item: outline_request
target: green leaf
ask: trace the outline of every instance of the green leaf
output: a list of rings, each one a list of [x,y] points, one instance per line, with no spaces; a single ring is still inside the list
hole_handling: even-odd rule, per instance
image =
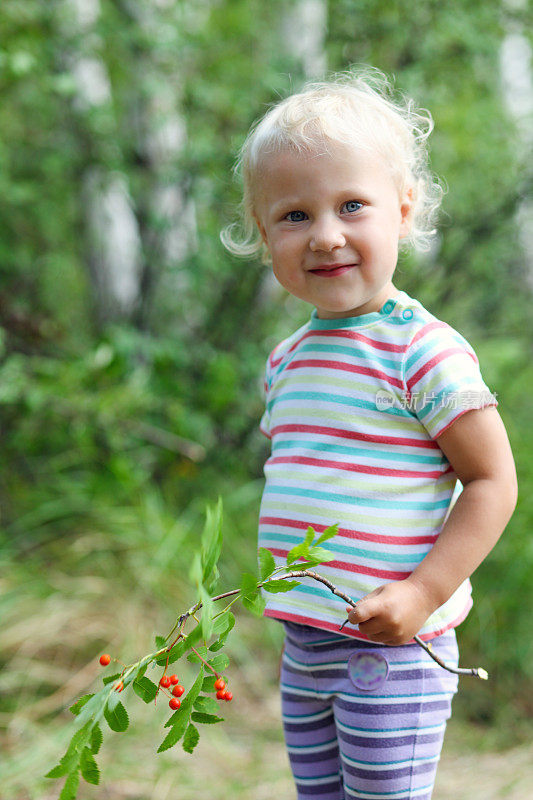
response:
[[[255,598],[258,592],[257,583],[256,577],[250,573],[243,573],[241,581],[241,588],[240,586],[241,597],[252,600]]]
[[[160,649],[165,646],[166,642],[166,641],[165,637],[156,634],[155,638],[155,642],[157,649]]]
[[[264,588],[267,592],[274,593],[287,592],[295,587],[301,585],[301,583],[297,581],[283,580],[270,580],[263,585],[263,590]]]
[[[187,660],[191,663],[201,663],[201,658],[206,659],[209,653],[206,646],[203,645],[195,648],[196,652],[192,652],[187,655]]]
[[[150,703],[155,699],[158,689],[157,685],[148,678],[144,676],[136,679],[133,683],[133,689],[138,696],[146,703]]]
[[[337,535],[338,531],[339,523],[331,526],[325,529],[316,542],[316,545],[320,545],[325,541],[332,538]]]
[[[335,554],[328,550],[321,547],[313,546],[309,551],[309,557],[317,561],[317,564],[319,564],[332,561],[336,558]]]
[[[100,726],[97,724],[95,724],[91,732],[91,737],[90,748],[93,754],[97,754],[99,752],[101,745],[103,741],[103,735]]]
[[[109,696],[107,702],[107,710],[110,712],[114,711],[115,707],[117,706],[120,701],[120,691],[114,690]]]
[[[157,751],[159,753],[169,749],[176,744],[184,733],[189,723],[190,717],[190,710],[184,714],[181,714],[159,747]],[[182,707],[179,711],[183,711]]]
[[[214,683],[217,678],[213,675],[204,678],[201,689],[202,692],[215,692]]]
[[[201,561],[201,555],[199,551],[197,551],[194,556],[191,565],[189,569],[189,576],[191,583],[197,586],[200,586],[202,582],[203,573]]]
[[[275,561],[271,552],[265,548],[261,547],[258,552],[259,553],[260,571],[260,577],[262,581],[269,577],[273,573],[276,568]]]
[[[56,779],[65,776],[68,772],[68,768],[61,762],[44,775],[45,778]]]
[[[204,669],[202,665],[193,685],[186,695],[185,699],[182,703],[181,707],[169,718],[165,724],[165,727],[169,727],[178,723],[181,717],[185,715],[189,715],[192,709],[194,703],[200,692],[203,680]]]
[[[199,696],[194,702],[193,706],[195,710],[202,713],[211,714],[218,714],[219,710],[219,704],[214,698],[205,696]]]
[[[77,702],[72,705],[69,710],[75,715],[77,716],[80,712],[84,705],[94,696],[94,692],[93,694],[87,694],[78,699]]]
[[[227,611],[219,617],[214,620],[214,633],[220,633],[219,638],[209,646],[209,650],[214,651],[221,649],[225,644],[230,632],[233,628],[235,624],[235,618],[231,611]]]
[[[209,506],[206,510],[206,521],[203,532],[201,542],[202,583],[206,584],[208,581],[212,585],[218,576],[218,571],[216,565],[219,559],[222,547],[223,538],[222,533],[222,500],[219,496],[217,506],[212,510]]]
[[[213,624],[214,604],[210,596],[202,584],[198,588],[200,599],[202,602],[202,613],[201,620],[202,636],[206,641],[211,638],[213,630]]]
[[[192,753],[194,749],[198,743],[200,738],[199,733],[196,727],[190,723],[185,733],[184,739],[182,745],[185,752]]]
[[[122,673],[118,672],[111,675],[103,677],[102,679],[104,684],[106,685],[120,678],[121,674]]]
[[[93,723],[89,720],[85,725],[77,730],[71,738],[69,745],[65,754],[61,759],[58,765],[48,772],[45,777],[50,778],[59,778],[78,769],[80,755],[80,751],[87,743],[90,737]]]
[[[302,542],[291,549],[287,555],[286,562],[288,566],[300,558],[308,558],[308,551],[314,539],[315,534],[314,530],[310,525],[307,530],[305,538]]]
[[[106,721],[111,729],[117,732],[123,732],[128,728],[129,720],[127,712],[122,703],[119,702],[113,710],[110,710],[106,707],[104,714]]]
[[[257,595],[253,601],[243,598],[242,601],[244,607],[256,616],[261,617],[264,611],[266,603],[264,599],[261,595]]]
[[[89,748],[85,747],[82,751],[81,755],[80,764],[81,772],[82,776],[87,783],[98,786],[100,777],[100,772],[96,762]]]
[[[76,771],[69,774],[64,785],[62,790],[59,796],[59,800],[75,800],[79,784],[79,773],[76,768]]]
[[[214,724],[219,722],[224,721],[224,718],[214,715],[201,712],[193,711],[191,715],[191,720],[195,722],[206,724]]]
[[[208,660],[209,665],[217,672],[221,672],[226,669],[229,665],[229,658],[225,653],[221,653]]]

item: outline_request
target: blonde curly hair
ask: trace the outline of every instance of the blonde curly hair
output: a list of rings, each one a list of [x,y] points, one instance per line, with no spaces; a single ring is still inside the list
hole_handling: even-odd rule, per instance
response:
[[[261,238],[253,215],[258,175],[266,157],[290,149],[300,152],[313,152],[327,147],[328,142],[347,144],[378,153],[388,165],[401,197],[410,189],[413,201],[410,232],[399,244],[410,245],[422,251],[427,250],[436,231],[434,225],[445,189],[430,169],[427,141],[435,124],[428,109],[417,108],[412,99],[394,90],[387,76],[378,69],[366,66],[333,75],[332,80],[306,83],[301,92],[292,95],[274,105],[252,127],[240,151],[234,170],[242,178],[243,190],[240,220],[227,226],[220,234],[222,243],[232,254],[243,257],[262,256],[263,263],[269,263],[269,254]]]

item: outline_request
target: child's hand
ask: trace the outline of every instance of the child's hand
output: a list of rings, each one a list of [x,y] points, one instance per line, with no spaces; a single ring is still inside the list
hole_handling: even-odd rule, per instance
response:
[[[385,644],[400,645],[410,641],[435,609],[421,587],[407,579],[400,581],[386,584],[378,588],[357,602],[356,607],[347,607],[349,621],[373,641]]]

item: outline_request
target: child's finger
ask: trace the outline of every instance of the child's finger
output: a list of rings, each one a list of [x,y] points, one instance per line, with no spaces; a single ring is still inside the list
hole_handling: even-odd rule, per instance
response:
[[[374,616],[374,604],[371,599],[367,600],[363,599],[358,602],[355,607],[347,607],[348,614],[350,621],[354,624],[365,622]]]

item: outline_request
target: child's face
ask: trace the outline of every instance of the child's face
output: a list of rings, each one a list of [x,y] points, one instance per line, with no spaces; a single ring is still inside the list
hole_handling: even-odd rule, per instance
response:
[[[327,154],[298,154],[289,150],[266,159],[260,179],[255,207],[255,217],[263,239],[272,257],[274,273],[281,284],[293,295],[313,304],[320,318],[355,316],[379,310],[385,301],[397,292],[391,281],[397,263],[399,239],[409,232],[410,197],[401,198],[387,166],[377,154],[359,151],[353,146],[331,145]]]

